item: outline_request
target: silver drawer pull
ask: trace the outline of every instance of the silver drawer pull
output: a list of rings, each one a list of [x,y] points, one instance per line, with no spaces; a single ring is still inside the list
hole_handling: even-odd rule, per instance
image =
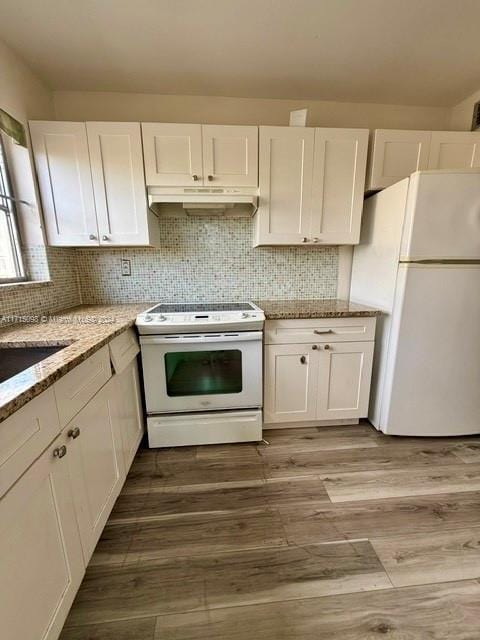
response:
[[[313,332],[313,333],[318,335],[329,334],[330,334],[335,332],[331,329],[325,330],[319,330],[315,329]]]
[[[61,445],[63,446],[58,447],[53,450],[53,456],[57,458],[62,458],[66,455],[67,451],[67,447],[65,445]]]
[[[80,435],[80,429],[77,427],[74,428],[69,430],[67,434],[70,438],[75,439],[79,437]]]

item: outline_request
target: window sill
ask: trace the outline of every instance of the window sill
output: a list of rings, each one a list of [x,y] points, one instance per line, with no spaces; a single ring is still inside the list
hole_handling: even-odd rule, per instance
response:
[[[51,280],[40,280],[36,281],[26,281],[6,283],[0,283],[0,292],[13,291],[18,291],[24,288],[39,288],[49,286],[53,284]]]

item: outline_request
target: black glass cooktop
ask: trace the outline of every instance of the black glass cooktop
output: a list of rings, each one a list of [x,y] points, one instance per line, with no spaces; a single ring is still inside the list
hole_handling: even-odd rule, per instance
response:
[[[167,303],[163,304],[159,304],[148,312],[151,313],[192,313],[201,312],[203,313],[229,311],[252,311],[254,307],[249,303],[212,303],[208,304],[198,303],[193,304],[187,303],[172,303],[170,304]]]

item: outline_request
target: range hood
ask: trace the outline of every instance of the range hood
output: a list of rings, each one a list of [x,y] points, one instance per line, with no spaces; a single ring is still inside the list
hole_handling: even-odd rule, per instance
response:
[[[182,209],[189,215],[209,216],[214,215],[230,215],[253,216],[258,209],[258,190],[254,188],[226,188],[218,187],[214,188],[202,187],[195,188],[191,187],[179,188],[155,187],[148,187],[148,196],[150,209],[157,215],[162,215],[169,205],[181,205]]]

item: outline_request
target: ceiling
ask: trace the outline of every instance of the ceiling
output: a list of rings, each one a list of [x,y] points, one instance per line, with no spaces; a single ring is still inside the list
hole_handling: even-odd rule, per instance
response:
[[[480,87],[480,48],[479,44],[480,0],[76,0],[0,0],[0,36],[54,89],[275,98],[314,99],[378,103],[452,106]]]

